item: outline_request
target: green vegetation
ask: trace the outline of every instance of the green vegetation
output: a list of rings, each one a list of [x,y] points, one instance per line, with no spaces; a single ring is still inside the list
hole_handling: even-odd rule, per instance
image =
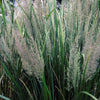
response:
[[[46,5],[42,3],[42,7],[36,8],[32,5],[32,0],[26,0],[27,4],[23,6],[19,1],[17,7],[15,6],[10,7],[8,2],[4,1],[4,6],[0,3],[1,8],[0,21],[0,96],[1,100],[60,100],[99,100],[100,96],[100,73],[99,69],[100,65],[100,17],[99,4],[99,0],[92,1],[86,0],[76,0],[72,1],[66,0],[66,3],[62,2],[61,10],[56,10],[56,0],[52,1],[48,0]],[[5,12],[7,12],[7,17],[5,13]],[[26,2],[22,0],[21,2]]]

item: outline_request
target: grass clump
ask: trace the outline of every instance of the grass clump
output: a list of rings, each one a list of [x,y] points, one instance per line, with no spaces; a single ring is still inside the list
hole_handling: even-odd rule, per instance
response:
[[[0,97],[4,99],[21,100],[63,100],[91,100],[91,98],[95,100],[99,99],[100,87],[99,71],[100,49],[100,26],[99,19],[100,21],[99,15],[100,11],[99,10],[98,1],[84,0],[78,0],[62,2],[60,10],[57,10],[56,0],[51,0],[53,1],[47,0],[46,2],[40,1],[25,0],[27,1],[23,0],[19,2],[16,0],[15,4],[11,7],[9,7],[9,3],[5,2],[6,7],[1,5],[1,11],[0,38],[0,65],[2,68],[0,72],[1,77],[0,84]],[[5,9],[7,12],[7,17],[5,14]]]

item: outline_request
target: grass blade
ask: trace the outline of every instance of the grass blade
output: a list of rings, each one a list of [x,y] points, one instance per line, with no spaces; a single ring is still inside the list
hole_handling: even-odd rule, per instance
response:
[[[0,99],[1,98],[5,100],[12,100],[2,95],[0,95]]]
[[[80,92],[89,96],[94,100],[98,100],[96,97],[86,91],[84,91]]]

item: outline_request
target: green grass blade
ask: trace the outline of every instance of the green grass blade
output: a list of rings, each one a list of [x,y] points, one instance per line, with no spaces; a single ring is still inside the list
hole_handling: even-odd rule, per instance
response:
[[[83,74],[83,80],[85,80],[85,75],[87,68],[90,56],[90,52],[86,62],[85,68]]]
[[[5,12],[3,7],[1,3],[0,3],[2,16],[4,24],[5,28],[6,27],[6,23]]]
[[[18,89],[20,92],[20,89],[18,85],[13,77],[5,65],[6,64],[2,64],[3,66],[3,67],[11,79],[14,83],[15,85]]]
[[[22,36],[22,31],[18,21],[16,18],[16,22],[20,33]]]
[[[2,95],[0,95],[0,98],[4,100],[12,100]]]
[[[51,15],[56,9],[54,7],[54,9],[50,11],[50,12],[46,18],[47,21]]]
[[[80,92],[89,96],[94,100],[98,100],[96,97],[86,91],[84,91]]]
[[[44,94],[45,100],[47,100],[49,98],[49,100],[52,100],[51,94],[49,89],[48,88],[46,84],[44,74],[43,76],[43,82],[44,90]],[[49,96],[50,97],[48,97],[48,96]]]
[[[30,91],[26,85],[22,80],[20,80],[24,86],[28,93],[28,95],[29,95],[31,100],[35,100],[34,99]]]

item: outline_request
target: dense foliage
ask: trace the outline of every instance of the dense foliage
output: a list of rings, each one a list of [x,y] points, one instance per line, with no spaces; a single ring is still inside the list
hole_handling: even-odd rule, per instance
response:
[[[9,6],[11,2],[7,2],[4,0],[3,4],[0,3],[1,8],[0,9],[0,98],[7,100],[66,100],[98,100],[100,96],[100,70],[99,72],[100,66],[100,17],[99,0],[67,0],[65,1],[63,0],[59,10],[57,9],[56,0],[49,0],[42,2],[38,1],[26,0],[27,1],[21,0],[20,2],[16,0],[15,4],[13,6]]]

